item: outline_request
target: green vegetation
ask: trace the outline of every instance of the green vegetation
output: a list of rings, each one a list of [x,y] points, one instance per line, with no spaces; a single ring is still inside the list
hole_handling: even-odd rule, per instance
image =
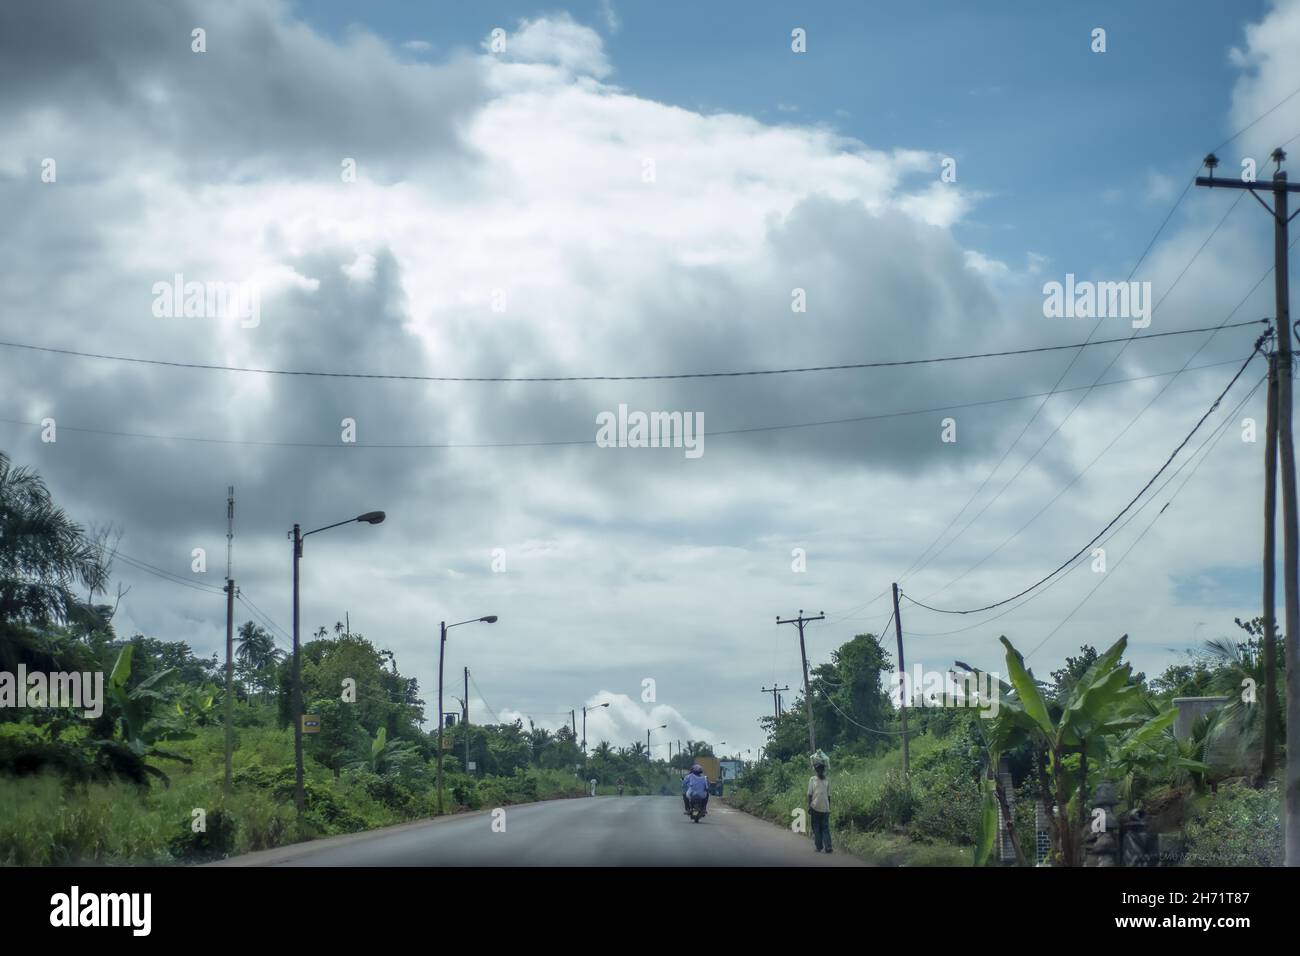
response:
[[[289,662],[270,634],[253,621],[240,626],[233,708],[235,739],[232,792],[224,794],[224,673],[216,658],[196,658],[188,644],[139,635],[124,640],[113,630],[114,605],[99,602],[111,582],[112,532],[85,532],[56,507],[40,479],[0,455],[0,671],[100,673],[104,678],[102,708],[90,712],[48,699],[35,706],[0,706],[0,865],[200,861],[435,815],[435,773],[437,734],[422,729],[426,708],[416,681],[401,674],[393,654],[341,624],[317,630],[301,649],[302,690],[306,711],[319,717],[320,732],[306,736],[304,819],[296,815]],[[1239,621],[1244,640],[1217,639],[1151,681],[1124,662],[1126,636],[1101,653],[1089,645],[1040,682],[1005,636],[1005,680],[997,681],[999,711],[989,720],[970,707],[911,708],[910,774],[902,773],[899,712],[883,686],[891,657],[873,634],[856,635],[811,672],[812,708],[820,746],[829,753],[836,844],[883,865],[982,865],[991,861],[998,811],[1013,808],[1012,847],[1021,866],[1035,863],[1034,807],[1049,808],[1052,865],[1085,863],[1091,815],[1100,786],[1116,795],[1115,814],[1146,814],[1150,832],[1181,838],[1188,865],[1270,865],[1281,861],[1279,799],[1265,740],[1282,740],[1280,717],[1266,729],[1261,695],[1281,682],[1265,672],[1263,624]],[[644,743],[618,749],[600,741],[586,761],[570,727],[554,731],[515,723],[453,726],[444,731],[445,805],[449,812],[585,794],[593,777],[604,795],[622,778],[626,793],[677,795],[682,768],[714,751],[706,741],[693,741],[669,763],[649,760]],[[738,807],[788,827],[804,807],[809,768],[803,697],[784,715],[759,720],[769,736],[765,759],[750,764],[725,796]],[[1175,737],[1173,697],[1223,695],[1228,703],[1195,722],[1185,740]],[[957,661],[958,672],[988,679]]]
[[[304,709],[320,718],[321,731],[305,738],[305,813],[300,825],[296,813],[289,661],[271,634],[251,620],[238,627],[234,712],[235,742],[231,793],[224,796],[224,668],[213,658],[197,659],[187,644],[138,635],[124,640],[113,631],[114,606],[94,603],[111,580],[111,531],[89,534],[58,510],[41,480],[0,453],[0,671],[103,673],[103,710],[94,715],[66,706],[0,707],[0,865],[103,864],[194,862],[436,815],[435,766],[437,734],[423,731],[424,705],[416,680],[402,676],[392,653],[340,625],[320,629],[301,648]],[[607,793],[621,776],[629,793],[675,793],[678,783],[664,764],[647,761],[643,744],[619,750],[600,742],[587,765],[570,728],[553,731],[515,723],[450,727],[444,732],[444,796],[448,812],[586,794],[593,776]],[[466,773],[465,747],[478,772]]]
[[[811,673],[812,697],[819,746],[830,755],[832,826],[838,844],[882,865],[986,865],[992,859],[1000,808],[1011,815],[1010,843],[1020,866],[1036,863],[1035,804],[1041,801],[1048,810],[1051,866],[1084,864],[1097,788],[1106,781],[1119,800],[1112,813],[1143,815],[1150,832],[1182,839],[1187,865],[1275,865],[1280,862],[1280,811],[1276,785],[1264,771],[1262,621],[1237,622],[1246,640],[1215,639],[1151,682],[1123,661],[1127,635],[1102,653],[1087,644],[1046,682],[1035,679],[1015,647],[1004,637],[1005,679],[997,681],[999,710],[987,720],[971,707],[910,708],[910,775],[902,773],[899,711],[883,687],[890,656],[874,635],[857,635]],[[740,808],[787,826],[804,807],[810,773],[803,696],[784,715],[760,720],[770,736],[766,760],[753,765],[729,799]],[[1225,696],[1227,703],[1194,723],[1186,740],[1174,737],[1174,696]],[[991,678],[956,661],[953,674],[985,682]],[[1003,790],[1003,774],[1010,774],[1011,787]]]

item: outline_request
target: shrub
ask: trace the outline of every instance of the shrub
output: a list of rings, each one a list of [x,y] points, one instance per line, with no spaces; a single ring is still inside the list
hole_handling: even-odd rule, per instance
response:
[[[1280,866],[1282,862],[1281,797],[1276,785],[1260,791],[1244,786],[1224,786],[1208,803],[1199,816],[1189,822],[1186,829],[1187,844],[1184,864],[1191,866]]]
[[[194,832],[192,818],[183,821],[180,834],[171,840],[169,847],[174,856],[187,862],[201,862],[224,858],[234,852],[235,847],[236,821],[233,815],[219,808],[206,815],[205,830]]]

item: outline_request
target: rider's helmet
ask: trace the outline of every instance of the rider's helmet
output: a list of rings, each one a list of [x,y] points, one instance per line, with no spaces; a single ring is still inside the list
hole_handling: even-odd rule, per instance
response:
[[[702,767],[697,763],[692,765],[690,772],[694,774],[698,774],[702,773]]]

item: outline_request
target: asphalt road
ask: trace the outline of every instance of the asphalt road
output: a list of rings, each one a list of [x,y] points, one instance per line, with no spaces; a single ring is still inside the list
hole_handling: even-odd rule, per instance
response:
[[[688,820],[679,797],[626,796],[569,799],[506,807],[502,818],[487,811],[453,816],[244,855],[216,865],[341,867],[356,866],[664,866],[708,865],[741,866],[863,866],[860,860],[840,851],[830,855],[814,852],[811,839],[711,801],[709,814],[697,825]],[[504,832],[493,831],[494,820],[504,820]]]

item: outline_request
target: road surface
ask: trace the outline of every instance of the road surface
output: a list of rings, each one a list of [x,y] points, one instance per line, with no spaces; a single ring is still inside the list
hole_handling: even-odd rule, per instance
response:
[[[680,797],[627,796],[568,799],[505,807],[504,818],[482,811],[263,851],[226,860],[215,865],[344,867],[355,866],[675,866],[698,865],[760,866],[863,866],[860,860],[840,851],[830,855],[814,852],[811,839],[722,805],[715,797],[706,818],[694,825],[684,813]],[[494,821],[504,820],[504,832],[493,831]]]

